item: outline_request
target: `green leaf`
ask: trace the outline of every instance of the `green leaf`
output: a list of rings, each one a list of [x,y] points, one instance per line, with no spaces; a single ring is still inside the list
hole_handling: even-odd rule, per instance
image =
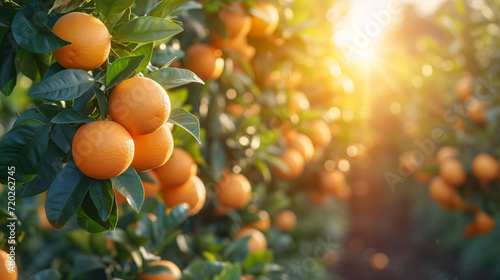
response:
[[[67,109],[61,112],[52,119],[52,123],[57,124],[69,124],[88,123],[95,121],[79,112],[72,109]]]
[[[96,0],[96,8],[98,12],[102,15],[103,21],[107,28],[111,31],[115,25],[134,2],[134,0]]]
[[[74,110],[80,112],[82,112],[84,108],[85,108],[87,104],[93,97],[95,93],[94,92],[92,88],[91,88],[88,90],[82,95],[74,100],[73,109]]]
[[[49,141],[47,152],[47,154],[44,158],[41,166],[36,177],[31,181],[21,186],[22,187],[21,196],[24,197],[29,197],[34,196],[47,191],[59,172],[63,169],[63,160],[66,154],[58,148],[56,144],[52,141]]]
[[[108,114],[108,101],[105,94],[101,89],[94,87],[93,88],[94,92],[95,92],[98,103],[98,104],[102,119],[106,119],[106,118]]]
[[[57,124],[52,127],[51,131],[50,136],[53,141],[63,152],[67,153],[71,150],[73,138],[76,132],[76,128],[74,128],[68,125],[62,124]]]
[[[241,279],[241,270],[239,266],[237,265],[229,265],[225,267],[220,275],[220,280],[237,280]]]
[[[149,182],[154,184],[158,183],[147,173],[149,172],[140,172],[142,173],[138,173],[139,177],[140,177],[141,181]]]
[[[70,12],[78,8],[88,1],[86,0],[55,0],[53,5],[49,12],[50,13],[53,11],[55,11],[62,14]]]
[[[90,238],[91,234],[84,230],[80,229],[76,229],[69,232],[64,235],[70,242],[73,246],[83,251],[83,252],[90,253],[91,251],[90,242]]]
[[[59,62],[55,62],[49,66],[45,72],[43,76],[42,80],[44,80],[57,73],[61,71],[66,70],[66,68],[65,68],[58,63]]]
[[[177,9],[183,5],[191,1],[192,0],[163,0],[154,6],[148,14],[150,16],[162,18],[164,18],[168,16]]]
[[[183,30],[181,27],[169,20],[145,16],[136,18],[130,21],[115,27],[113,34],[113,39],[117,41],[123,42],[146,43],[167,39],[179,33]]]
[[[181,127],[189,133],[201,144],[200,133],[200,126],[198,118],[186,110],[181,108],[172,110],[168,122]]]
[[[17,43],[23,48],[33,53],[49,53],[71,43],[56,36],[48,26],[37,17],[37,9],[30,5],[25,5],[17,13],[12,24],[12,32]]]
[[[144,199],[144,189],[141,181],[139,176],[133,168],[129,167],[125,172],[117,177],[111,179],[112,182],[116,190],[125,197],[132,208],[137,212],[139,212],[142,206]]]
[[[89,190],[89,194],[96,208],[100,218],[103,222],[107,220],[111,212],[113,206],[114,194],[112,184],[110,180],[94,180]]]
[[[54,227],[59,229],[62,228],[75,213],[80,206],[86,194],[89,189],[93,179],[86,176],[78,169],[74,161],[72,160],[65,166],[52,183],[48,191],[45,206],[48,220]]]
[[[88,193],[85,198],[77,212],[77,220],[80,226],[84,227],[90,232],[96,233],[115,229],[118,219],[117,205],[115,200],[113,200],[112,207],[111,211],[108,218],[105,222],[101,221],[99,215],[98,211]]]
[[[248,253],[248,240],[249,240],[251,236],[246,236],[241,238],[240,238],[231,242],[225,249],[223,253],[224,258],[233,262],[243,262],[243,261]]]
[[[10,32],[5,35],[1,41],[0,46],[0,69],[3,69],[0,72],[0,90],[5,96],[9,96],[14,88],[16,84],[17,77],[17,73],[15,63],[15,48],[16,44],[13,42],[12,33]]]
[[[138,68],[136,69],[136,73],[139,73],[143,71],[147,66],[150,62],[152,57],[154,43],[152,42],[137,47],[137,48],[132,51],[131,55],[135,55],[136,56],[141,55],[145,55],[145,57]]]
[[[171,108],[179,108],[183,106],[187,99],[189,94],[189,90],[186,88],[182,88],[175,90],[171,91],[168,93],[171,104]]]
[[[84,94],[94,84],[94,80],[89,73],[83,70],[75,69],[67,69],[57,73],[42,81],[33,88],[29,94],[29,96],[36,97],[41,97],[50,100],[58,100],[58,101],[75,99]]]
[[[39,272],[30,277],[28,280],[59,280],[61,279],[61,275],[60,274],[57,270],[53,269],[47,269]]]
[[[203,80],[202,80],[195,74],[189,70],[185,69],[177,68],[163,68],[152,72],[147,75],[147,77],[152,79],[162,85],[165,89],[169,89],[191,83],[195,83],[204,84]]]
[[[169,228],[174,227],[179,225],[188,218],[189,206],[187,203],[182,203],[173,207],[170,213],[167,217],[166,228]]]
[[[43,122],[47,124],[51,122],[49,121],[56,116],[58,114],[64,110],[65,109],[54,104],[43,103],[38,105],[34,109],[41,114],[42,114],[45,119]]]
[[[25,119],[16,124],[4,137],[0,144],[0,181],[6,181],[8,176],[7,171],[9,167],[14,166],[16,171],[15,176],[17,182],[22,183],[28,181],[30,176],[36,175],[42,163],[47,152],[49,137],[49,126],[35,119]]]
[[[126,79],[134,74],[136,70],[141,64],[145,57],[145,55],[138,56],[129,56],[120,58],[114,61],[110,66],[107,75],[106,79],[106,83],[107,87],[111,87]]]

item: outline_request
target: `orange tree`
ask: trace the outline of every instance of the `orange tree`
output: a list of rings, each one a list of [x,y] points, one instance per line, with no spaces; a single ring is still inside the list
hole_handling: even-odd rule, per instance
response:
[[[2,5],[0,89],[7,100],[30,97],[21,109],[6,109],[5,114],[13,123],[0,143],[0,179],[8,196],[2,197],[2,220],[17,215],[18,268],[22,278],[36,274],[37,279],[90,279],[165,279],[237,279],[265,275],[274,279],[285,275],[306,279],[326,277],[324,256],[336,256],[344,222],[339,214],[326,223],[322,217],[328,211],[342,211],[342,206],[330,199],[347,200],[351,192],[346,179],[349,163],[344,159],[347,142],[340,139],[336,111],[331,109],[344,93],[336,83],[327,82],[331,74],[327,64],[317,71],[311,60],[320,59],[323,55],[309,45],[311,41],[329,48],[334,46],[318,29],[331,24],[321,17],[317,22],[303,23],[330,8],[333,1],[308,9],[305,1],[281,3],[216,1],[194,2],[184,1],[49,1],[7,1]],[[8,208],[8,202],[16,200],[18,207]],[[23,112],[16,118],[11,111]],[[327,237],[318,244],[317,236]]]

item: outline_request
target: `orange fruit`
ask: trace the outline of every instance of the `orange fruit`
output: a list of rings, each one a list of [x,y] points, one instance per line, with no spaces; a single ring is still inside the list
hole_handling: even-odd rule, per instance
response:
[[[314,146],[311,140],[307,136],[303,134],[297,133],[295,137],[291,138],[288,139],[287,143],[287,147],[293,149],[297,151],[301,154],[304,159],[305,163],[310,162],[314,155]]]
[[[46,213],[45,206],[42,204],[41,203],[38,207],[37,212],[41,227],[46,230],[53,230],[54,228],[50,223],[47,218]]]
[[[451,209],[453,205],[454,194],[454,190],[452,186],[442,179],[441,177],[437,176],[431,182],[429,186],[429,194],[431,198],[443,206],[444,208]]]
[[[140,280],[177,280],[181,278],[181,271],[176,264],[170,261],[165,260],[162,260],[158,261],[151,261],[149,264],[150,268],[152,266],[163,266],[167,268],[168,268],[169,272],[163,272],[156,274],[141,274],[139,277]]]
[[[284,210],[278,213],[277,213],[275,217],[274,218],[274,226],[277,228],[282,232],[289,232],[293,230],[296,227],[297,221],[296,215],[290,210]]]
[[[294,149],[287,149],[283,154],[279,156],[279,157],[288,168],[288,170],[284,171],[276,167],[273,168],[275,173],[279,178],[286,179],[294,179],[299,177],[303,173],[305,164],[304,158],[301,153]]]
[[[370,262],[373,269],[378,270],[382,270],[386,269],[389,264],[389,259],[387,255],[383,253],[377,253],[373,255]]]
[[[254,10],[258,11],[258,15],[252,15],[252,20],[251,27],[250,31],[248,35],[251,37],[263,37],[271,35],[276,29],[278,25],[279,21],[279,13],[275,6],[269,3],[261,2],[255,2]],[[261,16],[265,16],[265,19],[261,18]]]
[[[346,183],[346,181],[345,174],[339,170],[334,170],[332,171],[324,171],[320,173],[319,178],[319,186],[322,191],[326,193],[338,195],[339,194],[341,189],[345,187]]]
[[[453,158],[449,158],[449,159],[445,161],[440,165],[439,169],[439,173],[442,179],[451,185],[456,187],[464,184],[467,178],[467,174],[459,160]]]
[[[192,156],[186,151],[180,148],[175,147],[171,156],[169,160],[163,165],[154,170],[158,176],[162,186],[162,188],[171,188],[180,186],[186,183],[191,177],[197,173],[197,166]]]
[[[142,180],[141,181],[143,185],[145,196],[144,194],[144,199],[146,199],[154,196],[160,191],[161,187],[161,185],[157,175],[152,171],[149,171],[147,174],[156,182],[154,183]],[[122,195],[115,189],[116,198],[117,204],[119,204],[127,202],[126,198]]]
[[[455,86],[455,92],[459,100],[463,102],[473,95],[473,86],[474,78],[472,74],[467,72],[458,80]]]
[[[143,135],[151,133],[157,130],[163,126],[170,116],[171,106],[169,97],[167,93],[160,84],[151,79],[143,77],[134,77],[123,81],[116,86],[110,95],[108,107],[109,113],[112,119],[125,127],[129,131],[131,135]]]
[[[481,211],[478,211],[475,215],[474,221],[475,227],[478,233],[484,234],[488,234],[492,232],[494,229],[496,224],[495,219],[486,213]]]
[[[254,228],[264,232],[269,230],[269,229],[271,225],[271,220],[269,214],[265,210],[261,210],[258,214],[258,220],[248,223],[244,226]]]
[[[328,145],[330,143],[331,139],[331,133],[328,125],[325,121],[321,120],[316,120],[309,123],[308,134],[309,137],[315,147],[324,147]]]
[[[436,161],[438,165],[441,165],[446,159],[450,158],[454,158],[458,157],[458,152],[455,148],[448,146],[444,146],[439,149],[436,156]]]
[[[200,79],[207,80],[216,79],[222,74],[224,67],[224,61],[222,57],[222,51],[209,45],[199,43],[192,45],[186,50],[185,54],[186,60],[184,65],[186,69],[190,70],[196,74]]]
[[[222,10],[219,15],[226,29],[229,38],[242,37],[246,36],[250,30],[252,22],[252,18],[247,14],[240,3],[232,3],[230,6]]]
[[[248,246],[248,251],[249,253],[253,253],[257,252],[264,251],[267,249],[267,241],[265,236],[259,230],[247,227],[243,227],[238,233],[234,235],[233,240],[236,240],[243,237],[250,236],[250,237],[247,244]]]
[[[205,187],[203,183],[198,176],[192,176],[184,185],[177,187],[173,188],[169,188],[163,189],[163,197],[168,207],[171,208],[182,203],[188,203],[190,207],[188,214],[190,217],[196,214],[203,208],[206,198],[206,192]]]
[[[226,104],[225,108],[225,112],[226,112],[231,115],[237,119],[241,118],[244,114],[246,110],[246,108],[242,105],[238,103],[234,102],[230,102]]]
[[[111,39],[107,28],[100,20],[88,14],[77,12],[71,12],[60,17],[53,26],[52,31],[59,37],[71,43],[53,52],[55,58],[64,68],[81,69],[88,71],[96,69],[105,62],[109,54],[111,46]]]
[[[476,229],[476,225],[473,220],[472,222],[469,222],[464,229],[463,234],[465,238],[471,238],[475,236],[478,232],[477,227]]]
[[[78,168],[87,176],[97,179],[109,179],[121,175],[130,165],[134,156],[134,143],[132,137],[126,129],[116,122],[107,120],[103,121],[95,121],[81,126],[75,134],[72,144],[72,152],[73,158]]]
[[[132,137],[134,142],[135,150],[134,157],[131,166],[138,172],[142,172],[159,167],[165,164],[171,156],[174,148],[174,142],[172,134],[167,125],[163,125],[161,128],[149,134],[143,135],[137,135]]]
[[[217,185],[216,192],[217,197],[220,204],[228,208],[237,209],[241,209],[247,206],[250,201],[252,192],[251,191],[251,185],[247,178],[241,174],[234,174],[227,171],[223,174]]]
[[[289,103],[288,107],[290,114],[298,114],[304,110],[307,110],[309,107],[309,102],[307,98],[304,93],[297,91],[294,92],[290,94]]]
[[[480,101],[476,99],[474,99],[468,104],[467,109],[468,115],[469,117],[475,124],[480,126],[486,124],[487,121],[486,112],[488,105],[488,103],[484,101]]]
[[[0,250],[0,262],[1,260],[0,269],[0,279],[5,280],[16,280],[18,279],[18,275],[17,266],[15,262],[11,262],[11,258],[8,253],[2,250]],[[9,269],[11,268],[11,263],[13,266],[13,269]]]
[[[490,182],[498,178],[500,174],[499,169],[499,165],[496,159],[490,155],[486,153],[481,153],[474,157],[472,164],[472,172],[474,176],[478,178],[483,186],[486,186]]]

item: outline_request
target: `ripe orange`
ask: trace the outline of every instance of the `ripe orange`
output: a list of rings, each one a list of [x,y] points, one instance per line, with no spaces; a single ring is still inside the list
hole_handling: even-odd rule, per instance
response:
[[[228,7],[222,10],[219,15],[223,23],[230,38],[241,37],[245,37],[250,30],[252,22],[252,18],[247,14],[240,3],[233,3]]]
[[[297,221],[296,215],[290,210],[284,210],[278,213],[277,213],[275,217],[274,218],[274,226],[277,228],[282,232],[289,232],[293,230],[296,227]]]
[[[460,78],[456,84],[455,88],[455,92],[459,100],[463,102],[473,95],[473,86],[474,78],[472,74],[467,72]]]
[[[259,219],[250,223],[248,223],[244,226],[254,228],[264,232],[269,230],[269,229],[271,225],[271,220],[269,214],[265,210],[261,210],[260,212],[259,210],[258,217]]]
[[[151,261],[148,266],[162,266],[166,267],[171,271],[169,272],[163,272],[156,274],[141,274],[139,277],[140,280],[177,280],[181,278],[181,274],[182,274],[180,270],[176,264],[170,261],[165,260],[162,260],[158,261]]]
[[[79,169],[87,176],[97,179],[109,179],[121,175],[130,165],[134,156],[134,143],[132,137],[126,129],[116,122],[106,120],[104,121],[95,121],[81,126],[76,133],[73,139],[72,146],[72,152],[74,160]]]
[[[328,125],[325,121],[321,120],[316,120],[309,123],[308,131],[308,135],[312,142],[315,147],[324,147],[328,145],[330,143],[331,139],[331,133]]]
[[[190,217],[196,214],[203,208],[206,198],[206,192],[205,187],[202,181],[196,176],[192,176],[184,185],[177,187],[173,188],[169,188],[163,189],[163,197],[168,207],[171,208],[179,204],[184,203],[188,203],[190,207],[188,214]]]
[[[261,2],[255,2],[254,9],[259,12],[259,16],[252,15],[252,22],[250,31],[248,35],[251,37],[263,37],[271,35],[276,29],[278,25],[279,21],[279,13],[275,6],[269,3]],[[261,15],[263,15],[267,18],[264,19],[260,18]]]
[[[37,212],[41,227],[46,230],[52,230],[56,229],[50,224],[47,217],[46,214],[45,206],[42,204],[41,203],[38,207]]]
[[[449,158],[449,159],[445,161],[440,165],[439,169],[439,173],[443,180],[444,180],[451,185],[456,187],[464,184],[467,178],[467,174],[459,160],[453,158]]]
[[[475,236],[478,232],[477,227],[476,229],[476,225],[473,220],[472,222],[469,222],[464,229],[463,234],[465,238],[471,238]]]
[[[346,183],[346,181],[345,174],[339,170],[334,170],[332,171],[324,171],[320,173],[319,178],[319,186],[322,191],[326,193],[338,195],[339,194],[341,189],[345,187]]]
[[[474,99],[467,107],[468,115],[471,120],[477,125],[481,126],[485,124],[486,124],[487,120],[486,114],[486,110],[488,106],[488,103],[484,101],[480,101],[476,99]]]
[[[10,257],[8,253],[2,250],[0,250],[0,263],[1,261],[0,268],[0,279],[5,280],[17,280],[18,276],[17,265],[16,266],[14,262],[14,271],[9,270],[10,264]]]
[[[490,155],[486,153],[480,153],[473,159],[472,166],[472,171],[473,175],[477,177],[480,181],[483,186],[485,186],[490,182],[498,178],[499,174],[500,174],[499,165],[496,159]]]
[[[71,43],[53,52],[55,58],[64,68],[81,69],[88,71],[96,69],[105,62],[109,54],[111,46],[111,41],[109,32],[105,25],[99,20],[88,14],[77,12],[73,12],[64,15],[56,21],[52,29],[55,34],[61,38]]]
[[[436,176],[431,182],[429,188],[429,193],[430,197],[445,208],[450,209],[453,207],[454,191],[453,187],[441,178],[442,177]]]
[[[134,157],[131,166],[138,172],[142,172],[159,167],[165,164],[171,156],[174,148],[174,142],[172,134],[167,125],[163,125],[160,129],[150,134],[133,136],[133,138],[135,149]]]
[[[144,194],[145,199],[155,196],[160,190],[161,189],[161,185],[159,181],[158,177],[153,171],[149,171],[147,174],[155,181],[155,183],[149,182],[143,180],[141,181],[143,185],[145,196]],[[117,204],[125,203],[127,201],[126,198],[122,195],[115,189],[116,198]]]
[[[475,215],[474,221],[475,227],[478,233],[484,234],[488,234],[492,232],[494,229],[496,224],[495,219],[486,213],[481,211],[478,211]]]
[[[222,57],[222,51],[209,45],[198,43],[193,45],[192,45],[187,49],[185,54],[186,58],[185,64],[185,68],[192,71],[199,77],[204,80],[216,79],[222,74],[224,67],[224,61]]]
[[[439,149],[436,156],[436,161],[438,165],[441,165],[446,159],[451,158],[455,158],[458,156],[458,152],[455,148],[448,146],[444,146]]]
[[[180,148],[175,147],[171,156],[169,160],[163,165],[154,170],[158,176],[162,186],[162,188],[172,188],[180,186],[186,183],[191,177],[197,173],[197,166],[192,156],[186,151]]]
[[[122,82],[117,85],[110,95],[108,107],[111,118],[125,127],[129,131],[131,135],[143,135],[151,133],[159,129],[168,119],[170,115],[171,107],[169,96],[160,84],[151,79],[142,77],[133,77]]]
[[[377,253],[373,255],[371,259],[371,265],[373,269],[378,270],[382,270],[386,269],[389,264],[389,259],[387,255],[383,253]]]
[[[279,157],[288,168],[287,172],[275,167],[273,169],[275,174],[279,177],[283,179],[294,179],[302,175],[304,169],[305,163],[304,159],[301,153],[294,149],[288,149]]]
[[[246,207],[250,201],[252,192],[250,183],[244,175],[240,174],[234,174],[227,171],[226,170],[217,185],[216,192],[217,197],[221,205],[229,208],[236,209],[240,209]]]
[[[238,233],[234,235],[233,240],[248,236],[251,236],[247,243],[248,247],[248,252],[251,253],[257,252],[264,251],[267,249],[267,241],[265,236],[259,230],[251,228],[245,227],[238,232]]]
[[[314,147],[312,141],[307,136],[303,134],[297,133],[295,137],[289,138],[288,139],[287,143],[287,147],[293,149],[297,150],[302,156],[304,159],[305,163],[310,162],[314,155]]]
[[[291,93],[289,100],[289,104],[288,106],[290,114],[298,114],[304,110],[307,110],[309,107],[309,102],[307,98],[304,93],[298,91],[294,91],[296,92]]]

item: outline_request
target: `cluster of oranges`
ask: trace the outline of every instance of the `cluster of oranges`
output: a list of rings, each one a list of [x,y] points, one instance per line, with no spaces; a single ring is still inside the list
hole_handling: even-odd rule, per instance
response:
[[[235,2],[219,12],[219,16],[227,32],[226,37],[216,33],[212,33],[212,39],[210,44],[198,43],[192,45],[186,50],[184,67],[192,71],[202,79],[206,80],[217,79],[222,73],[224,69],[224,61],[222,57],[222,50],[227,51],[234,52],[240,55],[243,60],[251,61],[255,54],[255,48],[248,43],[248,37],[257,38],[265,37],[270,35],[276,30],[279,20],[279,14],[277,9],[274,5],[264,2],[256,2],[253,10],[257,11],[258,16],[248,13],[240,2]]]
[[[487,234],[494,230],[495,224],[494,218],[482,211],[475,205],[469,205],[465,199],[460,195],[459,190],[468,180],[468,174],[463,165],[458,159],[458,151],[452,147],[446,146],[440,149],[436,156],[436,161],[439,167],[439,175],[432,180],[429,187],[429,193],[432,199],[439,203],[444,209],[451,210],[455,210],[472,213],[475,218],[466,227],[464,233],[466,237],[471,237],[477,234]],[[480,153],[473,158],[471,166],[471,173],[478,183],[478,188],[488,188],[490,183],[499,179],[500,173],[500,168],[498,160],[486,153]]]

